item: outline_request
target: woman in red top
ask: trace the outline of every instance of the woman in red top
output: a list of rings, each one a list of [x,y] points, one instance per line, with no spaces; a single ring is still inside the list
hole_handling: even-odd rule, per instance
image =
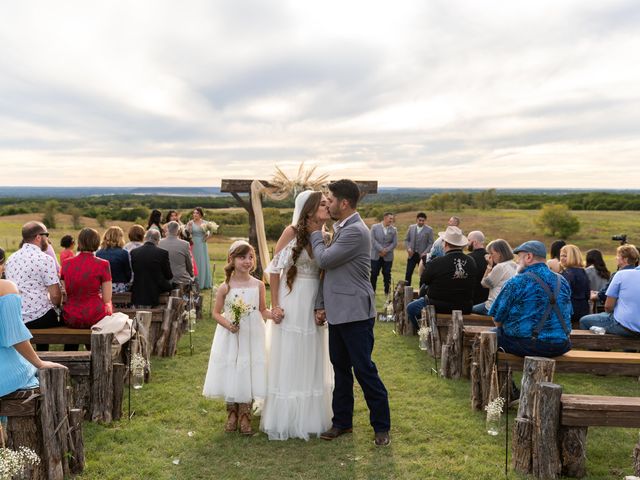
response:
[[[96,230],[84,227],[78,235],[78,255],[64,262],[61,274],[61,279],[64,283],[67,299],[64,305],[62,314],[64,323],[71,328],[89,328],[107,315],[112,313],[111,299],[112,295],[112,281],[109,262],[94,256],[100,244],[100,237]]]

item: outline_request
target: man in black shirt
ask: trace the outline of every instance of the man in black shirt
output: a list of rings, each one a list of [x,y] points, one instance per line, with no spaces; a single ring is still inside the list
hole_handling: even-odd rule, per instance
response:
[[[477,273],[477,268],[474,259],[463,253],[463,249],[468,243],[467,239],[459,228],[454,226],[449,226],[445,232],[439,232],[439,237],[443,239],[445,253],[444,257],[439,257],[427,263],[421,276],[420,283],[420,298],[410,303],[407,308],[407,313],[415,328],[418,329],[418,320],[421,311],[427,303],[434,305],[437,313],[449,313],[453,310],[461,310],[465,313],[470,313],[473,305],[473,291]]]

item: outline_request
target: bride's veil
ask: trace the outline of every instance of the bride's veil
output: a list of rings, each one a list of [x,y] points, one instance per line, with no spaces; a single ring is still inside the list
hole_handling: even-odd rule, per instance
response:
[[[309,197],[315,190],[307,190],[298,194],[295,199],[295,205],[291,224],[295,226],[298,222],[302,211]]]

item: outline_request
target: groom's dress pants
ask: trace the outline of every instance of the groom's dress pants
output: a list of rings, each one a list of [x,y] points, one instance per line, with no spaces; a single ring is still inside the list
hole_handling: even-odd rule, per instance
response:
[[[353,377],[354,373],[363,391],[370,413],[370,422],[375,432],[386,432],[390,430],[390,415],[387,391],[379,376],[375,363],[370,359],[374,344],[374,337],[373,333],[374,319],[367,320],[334,325],[329,324],[329,347],[330,359],[334,369],[335,379],[332,406],[334,415],[332,421],[333,426],[342,429],[351,428],[354,407],[353,384]]]

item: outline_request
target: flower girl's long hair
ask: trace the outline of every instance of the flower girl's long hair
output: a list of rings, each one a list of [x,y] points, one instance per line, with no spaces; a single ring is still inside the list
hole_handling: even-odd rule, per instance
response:
[[[256,253],[253,247],[247,243],[243,243],[231,251],[228,255],[227,263],[224,268],[225,276],[225,282],[228,286],[231,276],[235,269],[234,264],[234,259],[239,256],[245,255],[249,253],[253,253],[253,265],[251,269],[251,274],[256,268]]]
[[[310,218],[319,208],[322,198],[322,192],[318,191],[310,194],[301,212],[297,223],[294,227],[296,234],[296,243],[292,250],[292,265],[287,272],[286,279],[286,283],[290,292],[297,273],[297,268],[296,263],[302,251],[309,243],[309,234],[307,227]]]

